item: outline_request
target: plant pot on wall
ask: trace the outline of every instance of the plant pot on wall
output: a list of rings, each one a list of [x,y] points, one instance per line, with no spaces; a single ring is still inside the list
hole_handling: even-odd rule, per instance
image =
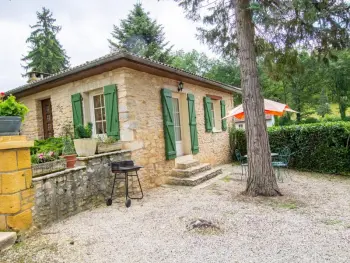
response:
[[[76,154],[71,154],[73,155],[62,155],[61,157],[65,159],[66,159],[67,164],[67,168],[74,168],[76,161]]]
[[[97,146],[97,140],[95,139],[89,138],[85,138],[83,139],[74,139],[74,145],[76,152],[78,155],[79,156],[83,156],[87,157],[88,156],[92,156],[95,154]]]
[[[109,152],[118,151],[122,149],[122,145],[121,142],[108,143],[102,142],[98,142],[97,145],[97,152],[98,154],[103,153]]]
[[[18,135],[20,130],[21,124],[21,117],[15,116],[0,116],[0,136],[13,135]]]

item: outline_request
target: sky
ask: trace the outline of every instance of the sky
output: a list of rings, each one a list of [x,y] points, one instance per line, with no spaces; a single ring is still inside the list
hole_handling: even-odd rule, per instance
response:
[[[21,58],[29,51],[25,40],[29,37],[31,30],[29,25],[33,25],[37,22],[36,12],[44,6],[52,11],[57,24],[63,27],[57,37],[70,59],[71,66],[75,66],[97,58],[109,53],[108,39],[113,28],[113,24],[119,25],[120,19],[124,19],[137,1],[141,2],[145,10],[150,12],[150,16],[164,27],[165,36],[167,41],[174,45],[174,50],[182,49],[188,51],[194,49],[212,54],[206,45],[200,43],[196,38],[196,29],[198,25],[186,18],[182,9],[172,0],[58,0],[0,0],[0,91],[6,91],[27,83],[27,79],[21,75],[26,72],[21,66]]]

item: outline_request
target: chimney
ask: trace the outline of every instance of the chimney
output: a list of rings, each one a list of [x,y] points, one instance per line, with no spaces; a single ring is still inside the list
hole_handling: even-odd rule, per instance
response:
[[[27,73],[28,79],[27,83],[31,83],[37,81],[39,81],[49,76],[51,74],[35,71],[31,71]]]

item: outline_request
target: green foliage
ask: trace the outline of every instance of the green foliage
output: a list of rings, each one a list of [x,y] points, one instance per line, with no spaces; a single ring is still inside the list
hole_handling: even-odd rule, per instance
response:
[[[55,25],[56,19],[54,19],[51,11],[43,7],[41,12],[37,12],[37,18],[38,20],[36,24],[29,27],[33,30],[30,35],[26,42],[29,46],[30,50],[27,55],[22,58],[22,61],[26,62],[26,65],[22,67],[27,71],[34,71],[53,74],[65,69],[69,68],[69,58],[59,42],[56,36],[61,30],[60,26]]]
[[[331,123],[320,123],[312,124],[294,125],[283,127],[272,127],[268,129],[271,152],[277,152],[282,148],[286,146],[290,148],[293,153],[289,167],[297,169],[324,173],[341,174],[350,174],[350,122],[333,122]],[[231,152],[238,148],[243,154],[247,154],[245,134],[244,130],[231,130],[230,138]]]
[[[31,147],[30,149],[31,155],[35,155],[39,153],[44,153],[53,152],[57,154],[57,155],[61,155],[62,153],[63,145],[63,141],[61,137],[55,138],[56,137],[52,137],[47,139],[41,140],[35,140],[34,143],[34,147]]]
[[[26,114],[28,113],[29,109],[23,104],[19,102],[17,102],[15,96],[11,95],[6,99],[2,101],[0,99],[0,116],[16,116],[21,117],[22,121],[23,121]]]
[[[90,121],[85,127],[82,125],[78,125],[75,130],[76,132],[76,137],[79,138],[91,138],[92,134],[92,129],[93,125]]]
[[[75,150],[73,140],[73,127],[71,123],[72,122],[68,122],[64,124],[62,128],[62,141],[63,145],[62,150],[62,155],[70,155],[75,154]]]
[[[134,4],[134,9],[129,13],[127,18],[120,21],[120,26],[113,25],[112,39],[108,39],[109,44],[112,51],[125,50],[144,57],[153,59],[162,62],[167,63],[171,62],[171,56],[169,55],[172,47],[167,47],[169,42],[165,42],[165,38],[162,25],[157,24],[156,20],[151,20],[149,13],[145,12],[141,3]]]
[[[331,112],[330,104],[329,104],[327,95],[324,88],[322,91],[320,97],[318,109],[317,108],[317,113],[322,117],[323,117],[327,114],[330,114]]]

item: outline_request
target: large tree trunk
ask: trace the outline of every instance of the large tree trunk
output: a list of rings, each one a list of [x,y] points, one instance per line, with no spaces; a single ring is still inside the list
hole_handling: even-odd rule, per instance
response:
[[[273,168],[271,162],[271,154],[266,125],[264,110],[264,103],[258,78],[258,74],[254,41],[254,26],[252,20],[252,14],[249,8],[250,0],[236,0],[235,10],[237,35],[239,51],[240,66],[241,72],[241,85],[243,92],[243,107],[245,115],[245,121],[248,155],[248,178],[246,190],[246,194],[253,196],[261,195],[266,196],[272,196],[281,195],[277,183]]]

